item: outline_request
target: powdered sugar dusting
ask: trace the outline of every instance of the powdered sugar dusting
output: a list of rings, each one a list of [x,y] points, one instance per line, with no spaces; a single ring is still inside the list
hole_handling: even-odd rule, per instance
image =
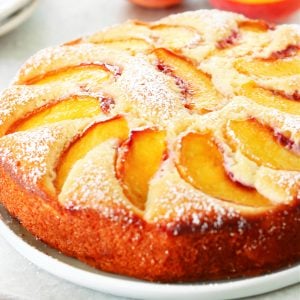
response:
[[[54,168],[63,150],[73,137],[86,127],[89,121],[87,120],[76,120],[74,121],[65,121],[49,126],[40,127],[31,131],[24,131],[4,136],[0,140],[0,159],[2,164],[8,165],[12,173],[26,184],[36,188],[40,183],[48,188],[50,192],[54,192],[54,188],[52,184],[55,177]]]
[[[173,15],[161,20],[162,23],[165,22],[169,24],[178,24],[187,25],[195,28],[201,31],[204,36],[206,41],[214,43],[225,38],[230,35],[232,31],[237,29],[237,22],[243,20],[244,16],[231,13],[214,10],[200,10],[195,12],[187,12],[177,15]]]
[[[0,98],[0,136],[4,134],[11,124],[23,117],[27,114],[44,105],[46,105],[54,101],[58,101],[62,99],[76,95],[84,95],[80,88],[76,86],[67,84],[60,84],[62,85],[57,85],[55,89],[49,85],[33,86],[13,86],[9,89],[5,90]],[[94,96],[91,92],[89,96]]]
[[[15,83],[22,84],[26,83],[34,78],[59,69],[63,69],[71,66],[75,66],[93,63],[94,64],[103,64],[109,66],[112,71],[112,66],[119,66],[121,68],[124,62],[126,62],[130,58],[129,54],[125,51],[116,50],[102,45],[86,44],[86,43],[69,46],[62,46],[44,49],[33,56],[24,64],[15,78]],[[114,67],[114,71],[119,69]]]
[[[30,88],[30,89],[22,88],[24,87],[20,86],[14,87],[14,86],[9,89],[5,90],[0,98],[0,126],[3,125],[4,121],[6,117],[11,115],[12,111],[16,109],[18,106],[25,105],[23,104],[29,100],[27,99],[33,99],[38,96],[37,95],[35,89]],[[43,93],[47,93],[45,88],[43,92]]]
[[[59,201],[65,206],[71,209],[93,208],[100,211],[104,216],[112,218],[118,216],[122,217],[127,216],[129,211],[131,216],[133,212],[133,207],[124,195],[115,175],[114,165],[117,141],[115,140],[110,140],[98,146],[88,153],[86,157],[76,163],[69,174],[69,175],[59,196]]]
[[[270,32],[270,41],[269,45],[262,50],[259,56],[263,58],[267,58],[272,57],[272,54],[282,51],[286,49],[291,46],[299,46],[300,44],[300,39],[299,28],[294,26],[288,25],[281,25],[276,28],[276,30]]]
[[[34,132],[18,133],[4,137],[0,141],[0,156],[1,162],[9,164],[14,174],[21,174],[23,182],[30,182],[35,185],[47,172],[47,161],[48,155],[44,155],[50,152],[51,148],[56,142],[58,135],[54,135],[49,128],[45,128]]]
[[[134,23],[128,23],[124,28],[130,31],[128,36],[145,40],[154,47],[159,44],[174,51],[179,51],[167,34],[167,29],[174,25],[179,32],[191,32],[181,53],[210,75],[215,86],[226,98],[224,105],[212,107],[213,112],[204,116],[192,113],[184,107],[183,95],[171,77],[157,70],[151,54],[144,49],[144,54],[129,54],[128,52],[86,42],[93,41],[93,36],[81,43],[42,50],[24,65],[17,76],[16,83],[28,83],[32,78],[67,67],[96,63],[104,65],[114,76],[97,89],[87,84],[84,88],[75,84],[67,88],[61,84],[37,86],[14,86],[4,92],[0,100],[0,136],[4,134],[10,123],[41,106],[65,94],[106,95],[119,95],[115,98],[109,98],[108,104],[113,103],[111,114],[125,114],[134,130],[142,130],[141,126],[155,126],[168,130],[168,153],[171,163],[170,169],[164,167],[150,183],[148,200],[145,212],[139,211],[124,195],[115,174],[114,167],[116,143],[112,141],[99,145],[74,165],[59,197],[60,203],[71,209],[93,208],[109,218],[117,218],[118,213],[127,222],[131,222],[133,214],[144,215],[145,220],[165,225],[175,235],[180,233],[182,229],[179,224],[185,224],[195,231],[218,230],[228,221],[233,222],[240,233],[247,224],[243,216],[243,209],[238,210],[236,205],[208,196],[193,187],[175,172],[174,162],[179,154],[175,151],[178,141],[174,136],[192,131],[210,130],[216,138],[226,142],[223,136],[224,126],[227,120],[254,117],[280,131],[288,131],[296,144],[300,141],[299,131],[300,125],[299,118],[255,103],[244,97],[236,97],[242,84],[251,80],[258,82],[264,87],[275,86],[292,94],[298,92],[299,76],[262,79],[239,73],[233,66],[237,56],[246,56],[251,59],[258,54],[267,59],[275,51],[282,51],[291,45],[297,46],[299,42],[299,27],[287,26],[279,26],[272,32],[262,32],[263,38],[259,38],[260,33],[244,33],[239,28],[239,23],[247,19],[240,15],[212,10],[194,11],[168,17],[150,25]],[[46,177],[51,181],[55,178],[53,167],[66,144],[87,124],[86,123],[65,123],[60,128],[47,127],[5,136],[0,139],[0,161],[11,168],[13,172],[29,185],[36,185]],[[292,177],[277,170],[273,170],[277,175],[273,188],[280,188],[286,192],[281,195],[287,203],[299,195],[299,173]],[[121,25],[97,35],[99,39],[120,38]],[[273,187],[268,181],[271,173],[266,167],[260,183]],[[159,26],[164,27],[164,34],[158,30]]]
[[[288,200],[291,201],[294,199],[300,199],[300,174],[296,172],[281,172],[277,179],[277,184],[286,191],[289,197]]]
[[[162,125],[166,124],[177,114],[184,110],[183,106],[180,100],[180,94],[176,93],[177,89],[171,80],[165,75],[159,72],[152,66],[141,56],[132,61],[133,64],[127,65],[123,73],[118,80],[117,83],[123,93],[128,95],[127,100],[130,104],[130,111],[136,111],[139,118],[148,120],[158,125]]]
[[[167,181],[166,184],[169,193],[164,193],[161,198],[161,205],[160,209],[167,209],[164,215],[157,215],[155,222],[160,223],[161,220],[168,221],[167,226],[172,229],[174,234],[179,233],[182,228],[175,225],[176,224],[185,224],[185,226],[191,227],[192,231],[199,230],[203,232],[214,229],[218,229],[222,227],[225,221],[234,219],[237,220],[244,220],[236,210],[232,208],[227,208],[219,204],[216,200],[199,193],[199,192],[187,186],[179,185],[174,186],[174,183]],[[171,210],[171,205],[175,207]]]
[[[166,224],[167,228],[175,235],[179,234],[185,227],[189,227],[193,231],[200,231],[204,232],[208,230],[215,230],[222,227],[225,221],[232,220],[236,221],[236,226],[240,228],[245,221],[237,208],[224,204],[224,202],[211,197],[194,188],[181,178],[171,160],[167,160],[163,165],[153,180],[150,182],[149,193],[145,214],[146,220],[159,224]]]

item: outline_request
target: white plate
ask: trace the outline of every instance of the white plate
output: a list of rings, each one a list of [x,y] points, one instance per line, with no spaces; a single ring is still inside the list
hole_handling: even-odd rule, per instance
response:
[[[8,9],[4,11],[4,10],[0,12],[0,17],[2,16],[4,18],[0,18],[0,32],[0,36],[12,30],[18,26],[31,16],[31,15],[35,9],[36,8],[37,0],[31,0],[23,6],[18,8],[14,11],[11,11],[11,9],[16,7],[11,6],[6,8]]]
[[[13,13],[24,7],[28,5],[32,0],[0,0],[0,18],[1,20]]]
[[[300,282],[300,264],[272,274],[245,279],[210,282],[206,282],[191,284],[167,284],[151,283],[130,278],[111,274],[99,271],[89,267],[75,259],[68,257],[49,247],[34,237],[20,225],[18,221],[10,216],[4,207],[0,205],[0,234],[19,252],[29,260],[41,268],[57,276],[82,286],[106,293],[119,296],[142,299],[164,299],[168,300],[185,299],[193,300],[204,299],[216,300],[221,299],[232,299],[256,295],[274,290]]]

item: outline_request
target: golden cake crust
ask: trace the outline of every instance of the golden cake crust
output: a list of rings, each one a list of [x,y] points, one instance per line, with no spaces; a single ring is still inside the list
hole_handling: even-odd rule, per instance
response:
[[[272,26],[260,21],[250,20],[240,15],[212,10],[204,10],[171,16],[151,24],[132,21],[109,28],[99,33],[56,47],[43,50],[28,60],[21,69],[10,87],[0,97],[0,185],[0,202],[32,233],[43,241],[66,254],[77,258],[102,270],[153,281],[169,282],[207,280],[262,274],[299,261],[300,255],[300,205],[299,200],[300,166],[296,157],[299,153],[300,107],[297,102],[300,70],[300,28],[290,25]],[[270,150],[271,155],[267,155],[259,148]],[[193,159],[202,153],[205,159]],[[258,140],[259,146],[252,142],[253,137]]]
[[[235,226],[234,222],[226,220],[224,225],[218,230],[190,232],[190,226],[183,226],[178,235],[172,234],[167,225],[159,227],[145,222],[136,216],[126,216],[115,211],[115,216],[109,219],[92,209],[73,211],[65,209],[58,205],[56,199],[46,199],[33,194],[20,186],[16,180],[1,166],[1,184],[8,187],[2,195],[1,201],[9,210],[11,214],[22,220],[22,225],[48,244],[68,255],[73,256],[93,266],[105,271],[132,276],[148,280],[164,282],[206,280],[256,275],[294,263],[298,258],[298,253],[295,249],[300,241],[299,229],[295,225],[299,223],[299,203],[289,207],[283,206],[272,212],[259,215],[247,219],[247,226]],[[127,218],[132,220],[128,225]]]

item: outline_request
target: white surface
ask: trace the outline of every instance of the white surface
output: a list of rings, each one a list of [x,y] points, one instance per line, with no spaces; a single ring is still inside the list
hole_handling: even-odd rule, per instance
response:
[[[186,5],[169,10],[145,10],[130,5],[124,0],[86,0],[82,1],[66,0],[41,0],[38,8],[31,18],[15,30],[0,38],[0,90],[7,86],[20,66],[27,58],[38,50],[47,46],[59,44],[85,34],[97,31],[106,26],[124,21],[129,18],[137,18],[145,20],[154,20],[171,13],[189,9],[199,9],[209,6],[202,0],[186,0]],[[30,263],[20,255],[0,236],[0,299],[27,299],[60,300],[69,299],[80,300],[117,299],[117,298],[74,285],[48,274]],[[294,300],[300,298],[300,284],[275,292],[247,299],[266,300]],[[300,23],[300,12],[289,20]]]
[[[153,283],[132,279],[127,277],[114,275],[92,269],[74,259],[65,256],[37,240],[20,225],[18,221],[12,218],[4,208],[0,206],[0,215],[3,221],[0,220],[0,234],[19,252],[35,264],[50,273],[74,283],[100,291],[120,296],[134,297],[141,299],[152,299],[179,300],[186,297],[190,300],[205,299],[216,300],[225,299],[234,299],[259,294],[300,282],[300,264],[282,271],[267,275],[246,279],[221,281],[217,282],[189,284],[161,284]]]

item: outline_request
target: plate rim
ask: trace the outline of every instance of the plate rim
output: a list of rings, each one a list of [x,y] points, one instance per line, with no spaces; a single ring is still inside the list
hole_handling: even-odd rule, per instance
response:
[[[222,282],[184,283],[168,284],[147,282],[124,276],[117,275],[104,272],[99,273],[95,273],[84,270],[65,262],[54,256],[36,248],[27,241],[25,236],[21,236],[8,224],[11,223],[23,232],[29,232],[15,218],[11,217],[4,207],[0,205],[8,216],[5,216],[0,208],[0,233],[9,244],[18,252],[28,260],[40,268],[55,276],[84,287],[104,293],[122,297],[128,297],[138,299],[177,299],[181,299],[188,296],[188,299],[199,299],[199,297],[208,297],[212,300],[217,300],[224,299],[224,297],[232,299],[253,296],[273,291],[295,284],[300,283],[300,264],[279,271],[264,275],[250,278],[235,279]],[[41,245],[46,245],[46,248],[68,259],[74,259],[60,253],[59,251],[40,241]],[[33,238],[33,234],[27,233]]]
[[[1,6],[1,2],[0,5],[0,20],[1,20],[7,17],[11,14],[20,9],[24,8],[28,6],[32,0],[15,0],[11,1],[6,1],[4,5]]]
[[[37,6],[38,2],[38,0],[31,0],[28,5],[21,10],[18,14],[13,17],[7,19],[7,22],[6,22],[1,25],[0,26],[0,37],[4,35],[18,27],[21,24],[27,20],[33,13]]]

